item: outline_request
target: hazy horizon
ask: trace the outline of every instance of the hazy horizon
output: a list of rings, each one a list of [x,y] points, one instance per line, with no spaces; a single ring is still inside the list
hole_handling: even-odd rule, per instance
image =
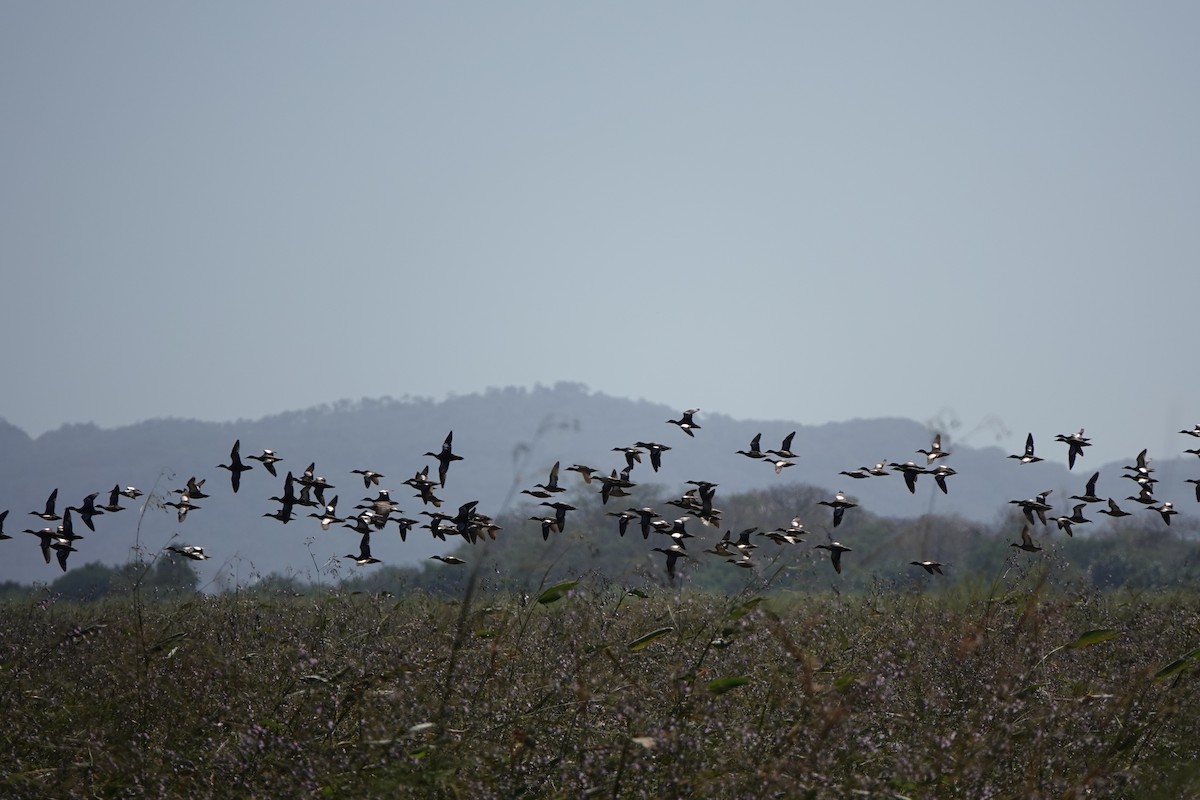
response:
[[[1019,451],[1029,430],[1049,458],[1054,434],[1087,429],[1096,462],[1128,458],[1146,446],[1163,458],[1192,444],[1176,432],[1200,422],[1200,371],[1190,370],[1191,321],[1200,287],[1194,218],[1200,174],[1200,102],[1190,84],[1200,69],[1200,5],[1020,2],[999,7],[944,4],[666,3],[651,5],[284,3],[182,5],[119,3],[0,5],[0,99],[6,111],[0,153],[1,367],[6,378],[0,416],[33,436],[76,422],[115,428],[148,419],[248,420],[348,399],[461,394],[574,381],[600,393],[752,419],[821,423],[882,416],[953,423],[957,440]]]

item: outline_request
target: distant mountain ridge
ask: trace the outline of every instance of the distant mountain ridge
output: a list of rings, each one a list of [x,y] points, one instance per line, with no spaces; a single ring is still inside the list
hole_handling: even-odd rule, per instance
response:
[[[1080,494],[1089,475],[1100,469],[1099,494],[1124,500],[1136,487],[1120,479],[1119,464],[1090,464],[1085,456],[1071,472],[1055,461],[1020,466],[997,447],[960,446],[943,430],[943,446],[953,454],[943,462],[957,470],[943,495],[928,476],[919,477],[915,495],[908,492],[900,474],[857,481],[839,473],[885,460],[925,462],[915,451],[929,446],[932,432],[920,423],[900,418],[864,419],[808,426],[800,422],[738,420],[702,409],[695,417],[701,428],[692,439],[668,422],[682,410],[644,401],[615,398],[569,382],[550,387],[498,389],[436,401],[421,399],[359,400],[227,424],[161,418],[107,431],[90,424],[65,426],[34,439],[0,419],[0,510],[11,509],[4,529],[14,540],[0,542],[0,580],[51,581],[61,574],[57,564],[45,565],[36,539],[20,531],[46,524],[26,512],[42,507],[50,491],[58,487],[58,511],[99,490],[104,500],[114,484],[131,485],[165,496],[192,476],[205,480],[209,497],[180,525],[171,509],[147,509],[140,532],[141,547],[157,552],[169,542],[203,544],[215,558],[199,566],[206,581],[224,570],[230,582],[272,572],[311,575],[317,565],[357,549],[357,536],[344,529],[322,532],[305,508],[286,526],[262,517],[277,506],[266,498],[278,493],[288,469],[299,475],[310,462],[337,488],[339,514],[346,517],[360,499],[373,494],[350,469],[376,469],[408,517],[426,509],[401,482],[435,460],[421,454],[438,449],[447,432],[454,430],[454,450],[465,458],[450,467],[442,512],[477,499],[479,512],[492,515],[537,503],[518,491],[545,480],[552,463],[562,461],[561,483],[574,486],[580,479],[564,469],[578,462],[607,472],[624,467],[624,457],[612,449],[650,440],[669,445],[660,473],[652,472],[647,458],[633,470],[633,481],[661,486],[665,497],[682,494],[689,479],[719,483],[718,497],[792,482],[847,492],[873,513],[904,518],[933,512],[989,523],[1014,508],[1007,503],[1049,490],[1057,513],[1069,513],[1068,494]],[[129,509],[97,518],[95,534],[75,524],[85,536],[69,564],[125,562],[135,541],[140,501],[121,500]],[[413,563],[453,548],[416,529],[403,544],[391,527],[371,540],[376,555],[391,564]],[[1160,483],[1156,495],[1173,501],[1186,515],[1194,512],[1194,488],[1183,480],[1200,474],[1192,458],[1155,459]],[[243,458],[269,447],[283,456],[277,480],[258,466],[243,476],[240,494],[232,494],[224,464],[234,439],[241,439]],[[784,437],[794,429],[795,464],[777,475],[770,465],[737,455],[760,432],[763,449],[779,448]],[[538,536],[533,522],[505,530],[501,536]]]

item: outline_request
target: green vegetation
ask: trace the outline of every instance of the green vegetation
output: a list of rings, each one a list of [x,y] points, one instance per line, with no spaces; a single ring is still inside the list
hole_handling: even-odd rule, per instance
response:
[[[1019,515],[999,519],[994,529],[944,516],[898,521],[856,513],[837,533],[851,547],[839,576],[816,545],[826,538],[818,522],[801,545],[780,545],[756,536],[755,567],[746,571],[704,552],[724,531],[697,525],[673,585],[647,543],[633,524],[624,538],[606,512],[644,501],[580,510],[547,543],[525,508],[508,515],[496,540],[458,548],[468,566],[352,568],[342,563],[307,576],[267,576],[216,595],[203,595],[193,563],[162,552],[118,569],[81,564],[43,588],[5,586],[0,608],[0,796],[7,797],[767,797],[1085,797],[1174,798],[1200,795],[1200,593],[1195,592],[1196,529],[1134,518],[1070,539],[1038,525],[1039,554],[1008,547],[1025,522]],[[823,520],[818,492],[801,487],[734,496],[724,501],[725,518],[769,530],[796,515]],[[908,561],[929,557],[946,563],[946,576],[930,575]]]
[[[857,593],[630,591],[592,576],[525,596],[468,587],[458,600],[415,591],[403,597],[336,591],[297,597],[261,592],[138,603],[136,596],[79,605],[45,596],[6,601],[0,617],[0,712],[4,717],[0,794],[7,797],[81,796],[628,797],[1183,797],[1200,793],[1200,714],[1200,596],[1192,591],[1106,592],[1055,583],[1060,572],[1043,560],[992,583],[931,591],[922,584]]]

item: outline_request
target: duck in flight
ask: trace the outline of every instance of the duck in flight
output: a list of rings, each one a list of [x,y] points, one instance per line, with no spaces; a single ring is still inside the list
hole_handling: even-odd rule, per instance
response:
[[[241,460],[240,453],[240,438],[234,442],[230,452],[230,464],[218,464],[217,467],[230,471],[231,487],[235,494],[239,491],[241,478],[241,474],[253,468],[249,465],[247,465]]]
[[[676,425],[688,435],[694,437],[693,431],[702,428],[694,420],[693,416],[701,410],[698,408],[691,408],[682,412],[680,419],[676,420],[668,420],[667,423]]]
[[[435,453],[428,451],[423,455],[436,458],[439,464],[439,470],[438,470],[440,486],[444,488],[449,467],[451,463],[464,458],[452,452],[452,445],[453,431],[451,430],[445,439],[439,452]]]
[[[30,511],[29,513],[46,521],[57,521],[61,519],[55,510],[56,501],[58,493],[57,487],[50,494],[45,504],[44,510],[40,511]]]
[[[1091,444],[1090,439],[1084,436],[1084,430],[1082,427],[1077,433],[1068,435],[1064,434],[1060,434],[1056,435],[1056,441],[1068,444],[1068,464],[1069,470],[1073,468],[1076,458],[1083,455],[1083,449]]]
[[[282,460],[272,449],[264,449],[260,455],[252,455],[247,457],[260,462],[272,477],[278,477],[275,466],[276,463]]]
[[[1099,474],[1097,470],[1086,483],[1084,494],[1077,496],[1070,496],[1069,499],[1078,500],[1085,503],[1103,503],[1105,499],[1096,495],[1096,485]]]
[[[1034,543],[1030,531],[1030,526],[1026,522],[1021,533],[1021,543],[1014,542],[1010,543],[1010,546],[1029,552],[1037,552],[1043,549]]]
[[[852,549],[836,541],[830,540],[829,544],[818,544],[815,548],[824,549],[830,552],[832,566],[839,575],[842,571],[841,564],[841,559],[842,553],[848,552],[852,552]]]
[[[1034,450],[1034,440],[1032,432],[1028,432],[1024,452],[1023,454],[1010,454],[1007,458],[1016,459],[1022,464],[1036,463],[1045,460],[1036,456]]]
[[[852,502],[847,499],[843,492],[839,490],[832,501],[826,500],[818,501],[818,504],[827,506],[833,508],[833,527],[837,527],[841,523],[846,509],[850,508],[857,507],[857,504]],[[818,547],[823,547],[823,545],[818,545]]]
[[[942,458],[948,457],[951,453],[942,449],[941,437],[940,432],[934,436],[929,449],[919,449],[914,452],[926,455],[927,459],[927,465],[931,464],[935,461]]]

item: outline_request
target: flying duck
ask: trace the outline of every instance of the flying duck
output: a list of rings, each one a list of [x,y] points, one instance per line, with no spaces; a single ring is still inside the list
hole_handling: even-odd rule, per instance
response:
[[[698,424],[694,422],[693,415],[699,412],[700,408],[691,408],[682,412],[680,419],[676,420],[668,420],[667,423],[676,425],[685,433],[690,436],[694,437],[693,431],[702,428]]]
[[[832,566],[839,575],[842,571],[841,566],[841,555],[845,552],[852,552],[852,549],[838,542],[831,539],[828,544],[818,544],[815,548],[824,549],[830,552]]]
[[[1014,542],[1009,544],[1012,547],[1018,548],[1027,552],[1037,552],[1043,549],[1034,543],[1031,536],[1029,524],[1026,522],[1021,533],[1021,543]]]
[[[30,511],[29,513],[46,521],[57,521],[61,518],[55,511],[55,507],[58,490],[56,487],[50,494],[45,504],[44,510],[40,511]]]
[[[798,458],[798,454],[792,452],[791,447],[796,433],[794,430],[783,439],[780,449],[767,451],[770,454],[776,455],[781,459],[791,459]]]
[[[760,459],[765,458],[767,454],[760,450],[761,433],[757,433],[752,439],[748,450],[737,450],[736,453],[753,459]]]
[[[1023,464],[1035,463],[1045,460],[1034,455],[1034,440],[1032,432],[1028,432],[1024,452],[1023,454],[1011,454],[1006,457],[1016,459]]]
[[[934,436],[929,450],[919,449],[914,452],[926,455],[927,459],[927,465],[932,463],[938,459],[948,457],[951,453],[942,450],[941,438],[940,433]]]
[[[240,453],[240,438],[234,442],[230,452],[230,464],[218,464],[217,467],[230,471],[231,486],[234,493],[236,494],[240,487],[241,473],[252,469],[251,465],[247,465],[241,460]]]
[[[445,439],[438,454],[428,451],[423,455],[436,458],[439,464],[439,468],[438,472],[439,476],[440,486],[444,489],[447,474],[450,464],[464,458],[452,452],[452,443],[453,431],[451,430]]]
[[[277,478],[275,463],[282,460],[273,450],[268,449],[264,449],[261,455],[252,455],[247,457],[260,462],[270,475]]]
[[[1082,427],[1077,433],[1068,435],[1064,434],[1060,434],[1056,435],[1056,441],[1068,444],[1068,459],[1069,469],[1073,468],[1076,458],[1083,455],[1083,449],[1091,444],[1090,439],[1084,436],[1084,430]]]
[[[1085,503],[1103,503],[1105,499],[1096,495],[1095,489],[1099,473],[1097,470],[1086,483],[1084,494],[1079,496],[1070,496],[1070,499],[1079,500]]]
[[[850,508],[857,507],[857,504],[847,500],[843,492],[839,490],[832,501],[824,500],[818,502],[818,504],[827,506],[833,508],[833,527],[837,527],[841,522],[846,509]],[[825,545],[817,545],[821,548]]]
[[[360,475],[364,483],[364,487],[369,489],[372,484],[378,486],[381,478],[387,476],[369,469],[353,469],[350,473]]]

